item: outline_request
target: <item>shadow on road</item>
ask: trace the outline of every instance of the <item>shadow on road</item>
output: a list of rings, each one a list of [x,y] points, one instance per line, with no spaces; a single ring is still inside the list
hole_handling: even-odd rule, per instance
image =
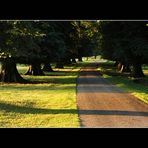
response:
[[[78,110],[76,109],[48,109],[36,108],[23,106],[19,106],[15,105],[2,102],[0,104],[0,110],[2,110],[6,112],[18,113],[27,114],[78,114]],[[116,115],[133,116],[143,116],[148,117],[148,112],[144,112],[130,111],[113,110],[79,110],[79,114],[88,115]]]

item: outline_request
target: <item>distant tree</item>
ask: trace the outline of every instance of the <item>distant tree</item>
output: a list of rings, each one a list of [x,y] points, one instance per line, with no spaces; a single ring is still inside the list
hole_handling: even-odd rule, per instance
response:
[[[146,60],[148,56],[148,47],[147,43],[148,31],[146,27],[146,23],[145,21],[139,22],[135,21],[129,22],[131,21],[100,21],[99,24],[100,39],[101,47],[101,51],[102,55],[104,58],[118,62],[120,65],[120,71],[130,71],[129,67],[130,65],[133,67],[132,72],[133,77],[144,77],[144,75],[142,69],[142,64],[146,63],[147,61]]]
[[[98,26],[97,22],[93,21],[74,21],[73,24],[75,29],[74,38],[73,40],[75,44],[75,48],[77,51],[77,57],[79,61],[82,61],[82,57],[87,56],[91,56],[95,54],[97,54],[98,48],[98,33],[97,33],[98,31],[97,26],[98,28],[97,24]]]

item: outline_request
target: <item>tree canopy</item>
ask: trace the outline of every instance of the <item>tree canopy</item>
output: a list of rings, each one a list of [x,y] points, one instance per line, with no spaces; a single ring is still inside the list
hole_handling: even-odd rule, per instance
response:
[[[133,76],[136,77],[143,77],[144,75],[142,71],[141,66],[142,64],[147,63],[148,55],[148,46],[147,41],[148,33],[148,29],[146,26],[147,22],[143,21],[100,21],[99,24],[100,39],[102,56],[107,59],[119,62],[126,66],[132,65],[133,67]]]
[[[13,71],[13,73],[18,73],[16,67],[16,63],[24,63],[30,65],[28,72],[26,74],[40,75],[44,75],[41,69],[41,63],[46,65],[52,62],[56,62],[58,67],[63,67],[63,64],[69,63],[73,59],[78,58],[82,58],[82,56],[88,56],[92,54],[91,50],[95,44],[94,39],[93,41],[94,36],[93,36],[96,31],[95,27],[94,22],[84,21],[20,21],[15,21],[0,21],[0,40],[1,38],[0,47],[0,59],[2,63],[2,68],[0,76],[1,81],[17,81],[17,77],[12,78],[8,78],[7,74],[9,75],[10,71]],[[9,68],[8,64],[14,62],[14,68]]]
[[[12,82],[16,82],[23,80],[17,71],[16,67],[16,63],[21,63],[30,65],[28,70],[25,74],[38,75],[44,75],[43,70],[52,70],[50,64],[53,62],[57,64],[56,67],[61,69],[66,64],[71,64],[72,62],[76,62],[76,58],[80,61],[82,61],[82,57],[86,57],[99,54],[104,58],[114,61],[120,65],[120,71],[124,72],[124,71],[132,73],[133,77],[144,77],[142,69],[142,64],[148,64],[148,43],[147,45],[148,34],[147,21],[82,21],[84,20],[76,21],[25,21],[15,20],[13,21],[0,21],[0,59],[2,66],[0,76],[0,81]],[[44,68],[42,70],[41,64],[44,64]]]

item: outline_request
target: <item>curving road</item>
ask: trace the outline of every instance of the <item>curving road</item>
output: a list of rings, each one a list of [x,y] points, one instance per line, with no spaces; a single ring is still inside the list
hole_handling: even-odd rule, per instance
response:
[[[148,105],[139,100],[135,97],[125,92],[119,88],[114,85],[113,85],[99,75],[99,74],[96,70],[96,64],[92,63],[81,69],[80,75],[77,80],[77,103],[79,111],[79,116],[81,124],[81,127],[97,127],[101,128],[103,127],[112,128],[116,127],[121,128],[119,127],[124,128],[148,127]]]

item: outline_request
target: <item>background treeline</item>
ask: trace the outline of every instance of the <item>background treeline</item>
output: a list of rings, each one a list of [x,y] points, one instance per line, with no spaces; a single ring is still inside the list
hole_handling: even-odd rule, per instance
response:
[[[148,32],[147,21],[100,21],[98,26],[100,39],[100,46],[99,46],[101,51],[102,57],[109,60],[115,61],[115,64],[120,72],[130,72],[132,77],[137,78],[144,77],[144,74],[142,70],[142,64],[147,64],[148,62]]]
[[[28,70],[25,75],[44,75],[44,71],[52,71],[50,63],[56,63],[56,68],[63,68],[67,64],[71,64],[76,62],[76,58],[81,62],[83,56],[90,56],[96,54],[97,41],[97,30],[95,21],[0,21],[0,59],[1,63],[0,82],[26,82],[19,74],[16,67],[16,63],[28,64],[29,66]],[[42,69],[41,65],[44,65]]]
[[[142,70],[142,64],[148,64],[148,32],[147,21],[0,21],[0,59],[1,63],[0,80],[2,82],[26,82],[17,71],[16,64],[19,63],[24,64],[28,64],[28,70],[25,75],[44,75],[44,71],[52,71],[50,63],[56,63],[56,68],[64,68],[64,66],[69,64],[76,63],[76,58],[78,61],[82,61],[82,57],[95,56],[99,54],[105,59],[115,61],[115,65],[119,70],[121,72],[129,72],[134,78],[144,77],[144,74]]]

